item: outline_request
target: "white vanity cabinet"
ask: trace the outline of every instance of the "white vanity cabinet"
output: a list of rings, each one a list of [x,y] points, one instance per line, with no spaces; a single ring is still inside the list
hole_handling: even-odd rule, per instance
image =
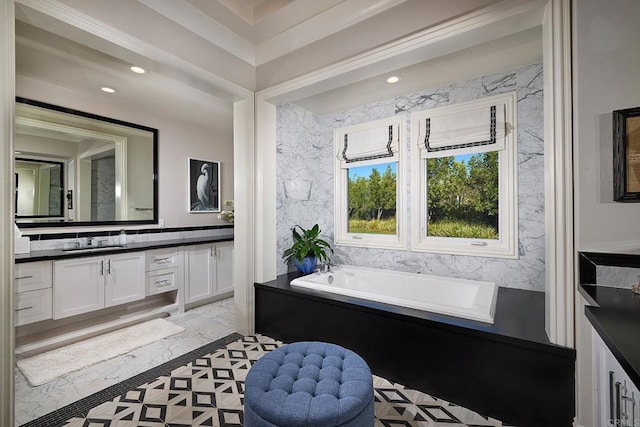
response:
[[[602,426],[640,426],[640,393],[636,387],[597,332],[592,329],[594,376],[594,394],[595,424]]]
[[[143,252],[131,252],[98,257],[78,258],[55,261],[54,266],[53,319],[59,319],[141,299],[145,297],[145,257]]]
[[[233,242],[224,242],[216,244],[217,279],[216,288],[218,293],[233,292],[233,263],[234,249]]]
[[[182,254],[177,247],[165,248],[146,251],[146,296],[159,294],[180,289],[181,287],[181,277],[180,270]]]
[[[233,242],[221,242],[219,243],[203,244],[190,246],[185,248],[186,263],[185,274],[186,279],[185,292],[185,304],[192,303],[219,295],[226,294],[233,291]]]
[[[52,318],[52,261],[40,261],[33,262],[16,264],[14,281],[15,285],[15,325],[18,326]]]
[[[106,271],[105,278],[105,307],[109,307],[145,298],[145,253],[133,252],[131,253],[122,253],[105,258]]]

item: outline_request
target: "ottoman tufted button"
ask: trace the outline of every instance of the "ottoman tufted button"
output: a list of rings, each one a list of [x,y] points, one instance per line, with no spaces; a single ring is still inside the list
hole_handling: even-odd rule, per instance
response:
[[[365,361],[356,353],[334,344],[318,342],[300,342],[283,346],[265,355],[252,366],[247,376],[245,384],[245,407],[244,420],[245,426],[268,426],[297,427],[311,425],[320,427],[341,426],[357,427],[373,425],[373,388],[371,372]]]

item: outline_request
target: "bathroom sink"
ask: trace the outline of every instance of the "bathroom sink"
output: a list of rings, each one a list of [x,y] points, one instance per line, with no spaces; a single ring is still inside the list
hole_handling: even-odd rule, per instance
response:
[[[90,247],[70,248],[61,250],[64,252],[82,253],[91,252],[97,252],[122,248],[126,247],[122,245],[108,245],[106,246]]]

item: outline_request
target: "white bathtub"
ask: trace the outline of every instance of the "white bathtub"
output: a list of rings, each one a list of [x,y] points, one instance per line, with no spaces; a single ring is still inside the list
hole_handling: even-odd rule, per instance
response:
[[[290,286],[317,290],[427,311],[489,323],[493,323],[498,288],[495,283],[411,273],[407,273],[388,270],[350,266],[340,266],[327,273],[315,273],[292,280]]]

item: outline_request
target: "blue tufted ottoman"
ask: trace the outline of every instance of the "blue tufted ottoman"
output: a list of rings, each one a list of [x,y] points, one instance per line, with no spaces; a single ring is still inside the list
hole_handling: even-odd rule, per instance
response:
[[[322,427],[345,426],[353,427],[374,426],[374,403],[372,374],[366,362],[356,353],[337,345],[319,342],[298,342],[282,346],[261,357],[251,368],[245,380],[244,425],[248,427],[263,426],[293,427],[312,426]]]

